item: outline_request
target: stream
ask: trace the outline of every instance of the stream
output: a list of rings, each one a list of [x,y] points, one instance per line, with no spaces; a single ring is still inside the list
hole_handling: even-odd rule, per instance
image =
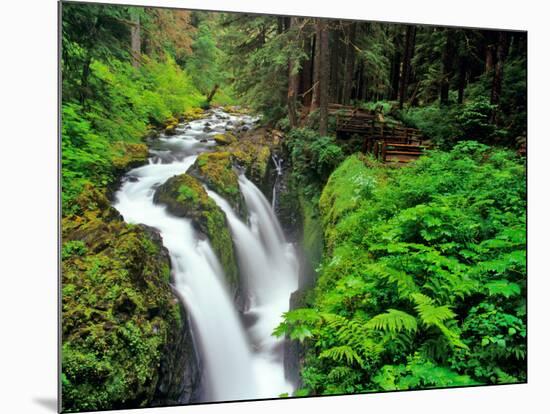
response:
[[[201,152],[213,150],[215,146],[214,135],[234,129],[238,124],[252,129],[257,120],[247,115],[231,115],[218,108],[207,112],[204,118],[179,125],[174,136],[160,136],[150,148],[149,164],[133,169],[126,174],[119,189],[116,193],[114,206],[128,223],[144,224],[156,228],[160,233],[171,258],[174,287],[181,296],[192,321],[193,336],[199,353],[202,369],[201,402],[270,398],[293,392],[293,387],[285,378],[283,363],[283,341],[270,335],[281,319],[281,314],[288,310],[290,294],[298,288],[298,265],[294,246],[287,242],[271,206],[260,190],[242,174],[239,178],[239,185],[249,213],[248,221],[244,221],[235,213],[225,199],[208,188],[207,193],[226,214],[236,250],[241,276],[251,306],[240,316],[230,294],[222,268],[208,241],[199,239],[189,220],[170,215],[164,206],[153,203],[154,190],[172,176],[186,173]]]

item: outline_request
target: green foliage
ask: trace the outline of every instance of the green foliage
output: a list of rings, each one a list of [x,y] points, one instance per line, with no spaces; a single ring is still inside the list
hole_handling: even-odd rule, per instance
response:
[[[198,195],[195,190],[194,190],[190,187],[184,184],[182,184],[178,189],[178,194],[179,192],[177,199],[179,201],[184,202],[188,201],[193,203],[198,201]]]
[[[491,114],[496,108],[495,106],[490,104],[488,99],[482,99],[484,98],[469,102],[468,102],[462,107],[459,110],[456,116],[456,121],[459,126],[460,124],[461,134],[459,138],[464,139],[477,140],[481,142],[491,142],[498,136],[498,132],[496,125],[490,121]]]
[[[89,84],[95,98],[88,101],[86,107],[72,101],[62,103],[62,190],[63,214],[82,213],[75,209],[73,201],[87,182],[101,186],[106,186],[113,182],[118,172],[135,161],[146,161],[142,153],[132,154],[129,144],[139,143],[153,125],[160,125],[170,116],[181,114],[186,110],[199,105],[202,99],[199,92],[195,89],[190,79],[168,56],[165,62],[158,62],[144,58],[144,64],[138,69],[133,68],[130,64],[114,60],[107,64],[97,61],[92,62]]]
[[[87,253],[87,249],[85,243],[79,240],[72,240],[74,241],[69,241],[63,244],[62,249],[61,258],[65,259],[73,255],[83,256]]]
[[[419,129],[438,146],[449,149],[459,141],[464,140],[473,140],[485,143],[490,143],[504,139],[507,135],[506,131],[497,127],[491,120],[491,115],[496,106],[490,104],[487,98],[481,97],[461,105],[450,105],[441,107],[437,104],[420,107],[409,108],[408,110],[401,112],[401,118],[406,124]]]
[[[377,375],[373,378],[373,382],[376,386],[375,390],[380,390],[389,391],[396,390],[419,389],[448,387],[474,385],[479,384],[466,375],[461,375],[445,367],[438,366],[431,361],[425,359],[416,353],[414,356],[408,358],[406,364],[392,365],[386,365],[382,367]]]
[[[350,156],[332,173],[322,193],[319,204],[324,233],[325,255],[318,269],[318,281],[309,307],[288,312],[276,333],[298,338],[307,346],[306,362],[302,372],[305,393],[314,394],[469,385],[480,383],[516,382],[525,380],[525,282],[526,270],[525,240],[526,188],[524,163],[511,152],[468,141],[457,144],[451,152],[433,152],[407,167],[389,168],[362,156]],[[341,374],[350,373],[343,387]]]
[[[211,30],[205,22],[199,26],[197,34],[192,45],[193,52],[186,64],[186,68],[196,86],[205,97],[210,92],[216,83],[219,83],[220,75],[220,69],[219,60],[221,57],[221,52],[217,47],[213,36]]]
[[[295,69],[299,70],[301,63],[306,57],[305,51],[297,39],[298,27],[284,31],[278,30],[278,16],[263,16],[247,15],[241,19],[236,19],[230,14],[225,14],[221,20],[222,39],[220,48],[225,51],[225,67],[229,75],[236,95],[254,110],[263,114],[266,121],[276,121],[284,117],[287,112],[286,105],[286,96],[288,76],[288,66],[289,60],[293,60],[295,64]]]
[[[306,194],[309,196],[318,194],[322,185],[328,178],[330,174],[343,159],[343,151],[335,142],[334,138],[330,137],[321,137],[314,131],[310,129],[304,128],[302,129],[293,129],[289,134],[286,144],[290,152],[293,169],[292,173],[294,178],[305,186]]]
[[[182,329],[182,320],[172,312],[175,300],[172,295],[166,273],[169,268],[168,257],[159,254],[159,247],[142,228],[117,221],[108,222],[96,217],[89,210],[84,219],[72,216],[63,220],[63,236],[64,242],[62,250],[62,333],[63,337],[62,362],[63,410],[68,411],[95,410],[141,406],[150,403],[155,393],[159,375],[158,367],[173,329]],[[106,200],[99,200],[98,204],[103,205]],[[72,239],[75,235],[83,240]]]

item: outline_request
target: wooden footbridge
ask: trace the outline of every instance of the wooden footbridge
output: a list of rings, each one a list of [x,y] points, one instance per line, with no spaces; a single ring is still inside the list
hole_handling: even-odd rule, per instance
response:
[[[368,111],[348,106],[331,104],[328,112],[336,117],[336,132],[338,137],[345,138],[355,134],[361,136],[364,140],[362,151],[373,154],[376,158],[385,162],[411,162],[423,154],[427,147],[427,142],[419,130],[412,128],[408,128],[396,122],[387,122],[378,114]]]

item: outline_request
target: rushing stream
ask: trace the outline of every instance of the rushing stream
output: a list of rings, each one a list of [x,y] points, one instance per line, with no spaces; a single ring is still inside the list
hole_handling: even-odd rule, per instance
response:
[[[215,108],[205,118],[180,125],[175,136],[159,138],[151,150],[150,164],[130,170],[115,197],[115,207],[128,223],[141,223],[160,230],[164,245],[170,253],[175,287],[184,300],[186,308],[193,321],[194,334],[203,366],[201,401],[220,401],[278,397],[281,393],[292,393],[292,386],[285,379],[282,341],[271,336],[271,332],[278,325],[282,313],[288,309],[290,293],[297,289],[298,279],[297,261],[293,246],[287,242],[271,206],[259,189],[242,174],[238,181],[250,215],[248,222],[243,222],[222,197],[207,189],[208,193],[226,214],[236,249],[245,292],[251,304],[243,316],[239,315],[228,289],[222,267],[207,241],[199,239],[189,220],[173,216],[162,206],[153,203],[154,189],[173,176],[186,172],[201,152],[211,150],[216,145],[213,136],[241,124],[250,129],[255,120],[248,116],[233,116]]]

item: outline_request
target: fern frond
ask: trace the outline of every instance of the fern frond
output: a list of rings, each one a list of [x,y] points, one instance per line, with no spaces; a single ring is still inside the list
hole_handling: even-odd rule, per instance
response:
[[[427,326],[433,326],[442,323],[447,320],[454,318],[457,315],[452,311],[448,305],[436,306],[434,304],[434,300],[425,295],[420,293],[415,293],[411,295],[411,297],[415,303],[415,308],[419,315],[421,321]]]
[[[508,298],[519,295],[521,292],[521,288],[519,284],[507,281],[508,280],[496,280],[485,284],[485,288],[486,288],[490,296],[496,296],[500,295]]]
[[[368,328],[393,332],[399,332],[403,331],[410,332],[416,332],[417,328],[417,322],[415,317],[405,312],[393,309],[388,309],[387,313],[380,314],[373,317],[366,325]]]
[[[326,358],[331,359],[335,361],[340,362],[345,359],[348,364],[352,364],[356,361],[359,365],[363,365],[363,360],[359,354],[353,349],[347,345],[342,345],[340,346],[336,346],[324,351],[320,353],[320,358]]]
[[[396,286],[400,297],[405,298],[419,290],[419,289],[415,282],[413,277],[404,272],[393,269],[381,263],[376,263],[367,266],[367,271],[373,276],[375,276],[380,279],[386,279],[389,283],[397,285]]]

